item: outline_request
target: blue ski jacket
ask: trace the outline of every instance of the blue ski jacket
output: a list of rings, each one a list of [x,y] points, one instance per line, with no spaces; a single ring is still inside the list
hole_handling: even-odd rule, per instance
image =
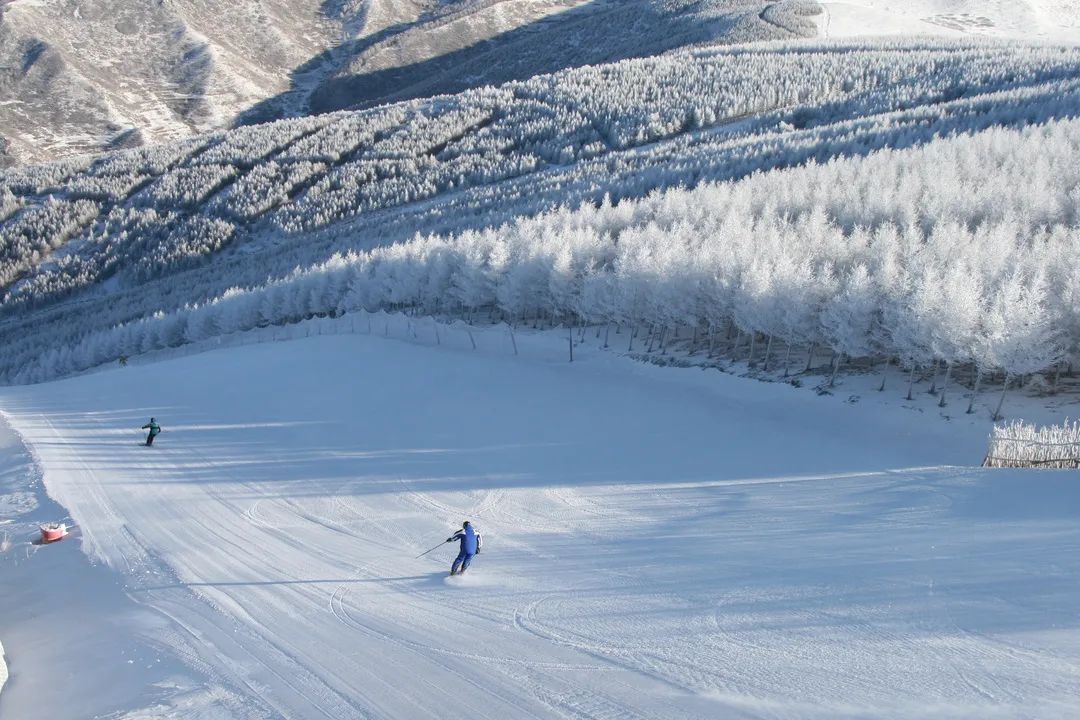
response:
[[[482,537],[480,533],[475,531],[471,525],[464,528],[453,535],[449,540],[460,540],[460,550],[468,555],[473,555],[478,553],[482,546]]]

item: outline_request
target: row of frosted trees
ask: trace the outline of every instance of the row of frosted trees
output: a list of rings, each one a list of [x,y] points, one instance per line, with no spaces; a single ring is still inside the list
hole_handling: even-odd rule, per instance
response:
[[[24,209],[7,222],[0,225],[0,287],[6,286],[47,258],[52,251],[58,248],[90,220],[98,215],[100,205],[88,200],[63,201],[49,197],[45,202]]]
[[[679,329],[693,333],[702,349],[724,344],[765,365],[788,366],[792,349],[831,349],[834,374],[849,359],[886,359],[909,369],[936,368],[945,387],[958,367],[972,371],[975,384],[989,371],[1012,377],[1049,370],[1080,353],[1080,182],[1080,121],[1066,121],[1020,131],[998,130],[939,141],[920,148],[760,174],[740,181],[658,193],[642,200],[562,210],[487,230],[419,237],[409,242],[344,255],[260,287],[232,290],[213,301],[90,335],[72,349],[53,352],[40,367],[28,368],[21,379],[38,379],[135,352],[207,339],[220,334],[320,315],[389,308],[468,317],[486,309],[513,324],[544,318],[551,322],[650,329],[660,342]]]

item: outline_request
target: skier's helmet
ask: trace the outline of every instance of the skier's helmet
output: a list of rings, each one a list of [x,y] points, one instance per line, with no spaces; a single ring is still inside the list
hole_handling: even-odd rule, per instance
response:
[[[463,524],[463,528],[466,527],[470,526],[471,523],[468,521],[464,521]]]
[[[153,417],[151,417],[150,422],[155,422],[155,418]]]

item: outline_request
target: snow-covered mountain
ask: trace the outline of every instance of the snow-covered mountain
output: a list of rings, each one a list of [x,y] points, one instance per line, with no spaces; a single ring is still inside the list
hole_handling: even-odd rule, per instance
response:
[[[468,0],[248,0],[13,0],[0,8],[0,164],[44,160],[108,148],[157,143],[242,122],[252,122],[473,87],[583,64],[651,54],[694,41],[792,37],[792,33],[758,18],[763,3],[746,0],[712,0],[702,3],[679,0]]]

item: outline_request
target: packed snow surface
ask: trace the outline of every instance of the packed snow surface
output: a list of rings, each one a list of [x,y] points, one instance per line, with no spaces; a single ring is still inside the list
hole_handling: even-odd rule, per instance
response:
[[[189,663],[188,692],[178,701],[165,683],[157,696],[118,701],[115,717],[134,717],[151,703],[154,717],[424,718],[1072,718],[1080,711],[1080,486],[1071,472],[979,471],[987,428],[910,409],[891,410],[699,370],[658,368],[582,347],[567,364],[564,335],[519,333],[520,356],[406,344],[375,333],[230,348],[1,391],[0,408],[32,449],[50,495],[81,525],[84,551],[122,576],[128,596],[169,626],[154,630],[155,648]],[[445,577],[455,549],[441,543],[466,518],[486,537],[483,551],[464,578]],[[11,683],[0,697],[4,717],[31,717],[30,684]],[[0,634],[16,664],[21,650],[0,605]],[[154,415],[165,431],[148,449],[138,428]],[[81,677],[108,676],[88,664]]]

